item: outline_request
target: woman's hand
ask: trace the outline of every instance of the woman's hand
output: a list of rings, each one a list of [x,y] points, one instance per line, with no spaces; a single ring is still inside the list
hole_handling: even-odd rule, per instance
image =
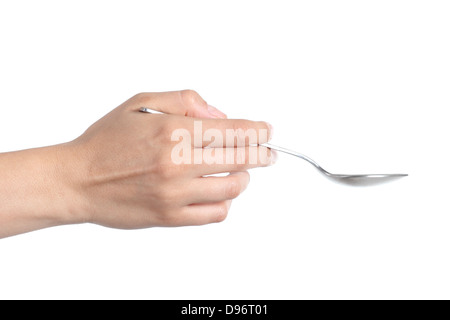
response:
[[[256,122],[245,120],[227,120],[225,115],[215,109],[211,109],[195,91],[187,90],[174,92],[138,94],[114,110],[92,126],[79,138],[65,146],[77,161],[71,181],[79,202],[79,215],[83,220],[115,228],[142,228],[156,226],[170,226],[199,225],[223,221],[227,215],[232,200],[245,190],[249,182],[248,169],[257,167],[270,165],[273,161],[270,150],[257,146],[248,146],[249,142],[243,135],[238,133],[234,143],[246,144],[246,147],[237,148],[231,158],[226,158],[227,150],[223,149],[225,142],[214,141],[215,149],[201,149],[202,160],[197,160],[198,152],[194,145],[194,122],[201,123],[202,131],[213,130],[226,136],[226,130],[251,129],[260,134],[258,143],[266,142],[270,136],[270,126],[265,122]],[[190,155],[188,163],[174,164],[174,148],[180,141],[172,141],[172,135],[180,129],[190,133],[192,137],[191,142],[187,141]],[[138,112],[141,106],[171,114],[149,114]],[[212,151],[219,161],[207,161],[207,156],[211,156]],[[221,177],[205,175],[230,172],[227,176]],[[258,155],[252,164],[251,152]],[[203,146],[208,145],[209,141],[203,142]]]
[[[232,200],[245,190],[249,182],[248,169],[273,164],[275,157],[268,148],[257,146],[271,138],[271,128],[267,123],[244,120],[228,120],[223,113],[210,106],[194,91],[187,90],[174,92],[137,94],[90,127],[83,135],[71,142],[55,146],[0,154],[0,238],[56,225],[90,222],[110,227],[127,229],[160,226],[200,225],[225,220]],[[165,114],[151,114],[139,112],[142,107],[160,111]],[[226,176],[210,176],[217,173],[230,173]]]

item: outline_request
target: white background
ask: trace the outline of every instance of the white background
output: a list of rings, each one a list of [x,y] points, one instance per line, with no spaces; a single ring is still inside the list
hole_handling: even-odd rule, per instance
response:
[[[252,170],[252,181],[246,192],[234,202],[228,219],[224,223],[202,227],[123,231],[88,225],[58,227],[0,240],[0,298],[262,299],[450,298],[449,136],[450,78],[450,4],[446,1],[238,1],[0,1],[0,152],[67,142],[81,134],[89,125],[134,94],[143,91],[163,91],[193,88],[210,103],[226,112],[229,117],[271,121],[275,128],[274,143],[305,153],[334,173],[383,172],[406,172],[411,176],[390,184],[368,188],[345,187],[330,182],[303,161],[281,153],[276,167]]]

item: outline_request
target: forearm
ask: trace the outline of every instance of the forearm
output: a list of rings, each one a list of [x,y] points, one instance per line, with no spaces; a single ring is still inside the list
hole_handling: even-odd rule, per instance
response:
[[[64,159],[61,159],[63,146],[48,147],[0,154],[0,238],[53,226],[75,222],[72,204],[74,203],[73,194],[68,185],[67,177],[64,171]]]

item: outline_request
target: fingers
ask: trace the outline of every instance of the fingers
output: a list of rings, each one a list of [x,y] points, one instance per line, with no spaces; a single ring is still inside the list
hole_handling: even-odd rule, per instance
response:
[[[227,176],[223,177],[202,177],[193,179],[188,192],[188,198],[190,202],[189,204],[206,203],[212,203],[235,199],[237,197],[247,188],[250,180],[250,176],[248,172],[244,171],[245,172],[237,172],[231,173]]]
[[[176,91],[156,93],[142,93],[138,94],[132,98],[133,102],[133,106],[137,110],[142,107],[146,107],[160,112],[200,118],[226,118],[226,115],[215,108],[208,105],[204,99],[196,92],[192,90],[184,90],[180,91]]]
[[[190,166],[190,170],[194,176],[198,177],[220,173],[245,171],[257,167],[266,167],[275,163],[277,158],[277,152],[262,146],[250,146],[252,147],[236,148],[214,148],[194,149],[193,163]],[[202,153],[196,153],[196,151],[200,151]]]
[[[197,225],[202,225],[221,222],[225,220],[228,214],[229,210],[231,206],[231,200],[224,201],[213,203],[196,204],[184,207],[180,215],[180,219],[176,224],[188,226]]]
[[[273,133],[273,128],[269,123],[262,121],[255,121],[239,119],[195,119],[182,117],[178,117],[176,122],[177,126],[171,126],[168,133],[171,137],[172,141],[180,143],[179,147],[185,149],[191,146],[198,148],[205,147],[217,148],[220,147],[241,147],[265,143],[271,140]]]
[[[255,121],[239,119],[204,119],[200,120],[194,120],[189,129],[193,137],[190,141],[194,147],[241,147],[268,142],[271,138],[273,133],[273,128],[269,123],[262,121]]]
[[[170,134],[176,138],[178,129],[184,130],[185,129],[191,134],[190,141],[193,147],[203,147],[207,146],[214,147],[240,147],[268,142],[271,138],[273,131],[272,126],[266,122],[245,120],[228,120],[225,115],[218,110],[206,103],[199,94],[191,90],[184,90],[182,91],[177,91],[157,93],[140,93],[133,97],[126,105],[134,111],[138,110],[142,107],[148,108],[170,114],[185,116],[189,116],[190,118],[177,119],[178,127],[171,126],[171,130]],[[198,118],[193,120],[191,117]]]

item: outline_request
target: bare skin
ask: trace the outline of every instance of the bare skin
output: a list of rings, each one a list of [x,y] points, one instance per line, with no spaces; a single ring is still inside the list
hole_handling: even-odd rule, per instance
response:
[[[93,223],[113,228],[132,229],[161,226],[168,227],[208,224],[223,221],[227,216],[232,200],[245,190],[249,182],[248,169],[271,165],[276,156],[264,147],[246,146],[266,153],[268,157],[253,163],[246,158],[243,163],[225,164],[175,164],[171,159],[171,152],[175,142],[170,139],[174,129],[184,128],[192,132],[194,120],[202,119],[203,127],[216,129],[223,132],[227,129],[272,129],[267,123],[244,120],[230,120],[220,111],[210,106],[193,90],[138,94],[115,109],[94,124],[82,135],[73,141],[60,145],[0,154],[0,238],[49,227],[66,224]],[[147,107],[166,114],[143,114],[138,111],[140,107]],[[223,177],[204,177],[213,173],[231,173]],[[260,136],[258,142],[267,142],[268,138]]]

